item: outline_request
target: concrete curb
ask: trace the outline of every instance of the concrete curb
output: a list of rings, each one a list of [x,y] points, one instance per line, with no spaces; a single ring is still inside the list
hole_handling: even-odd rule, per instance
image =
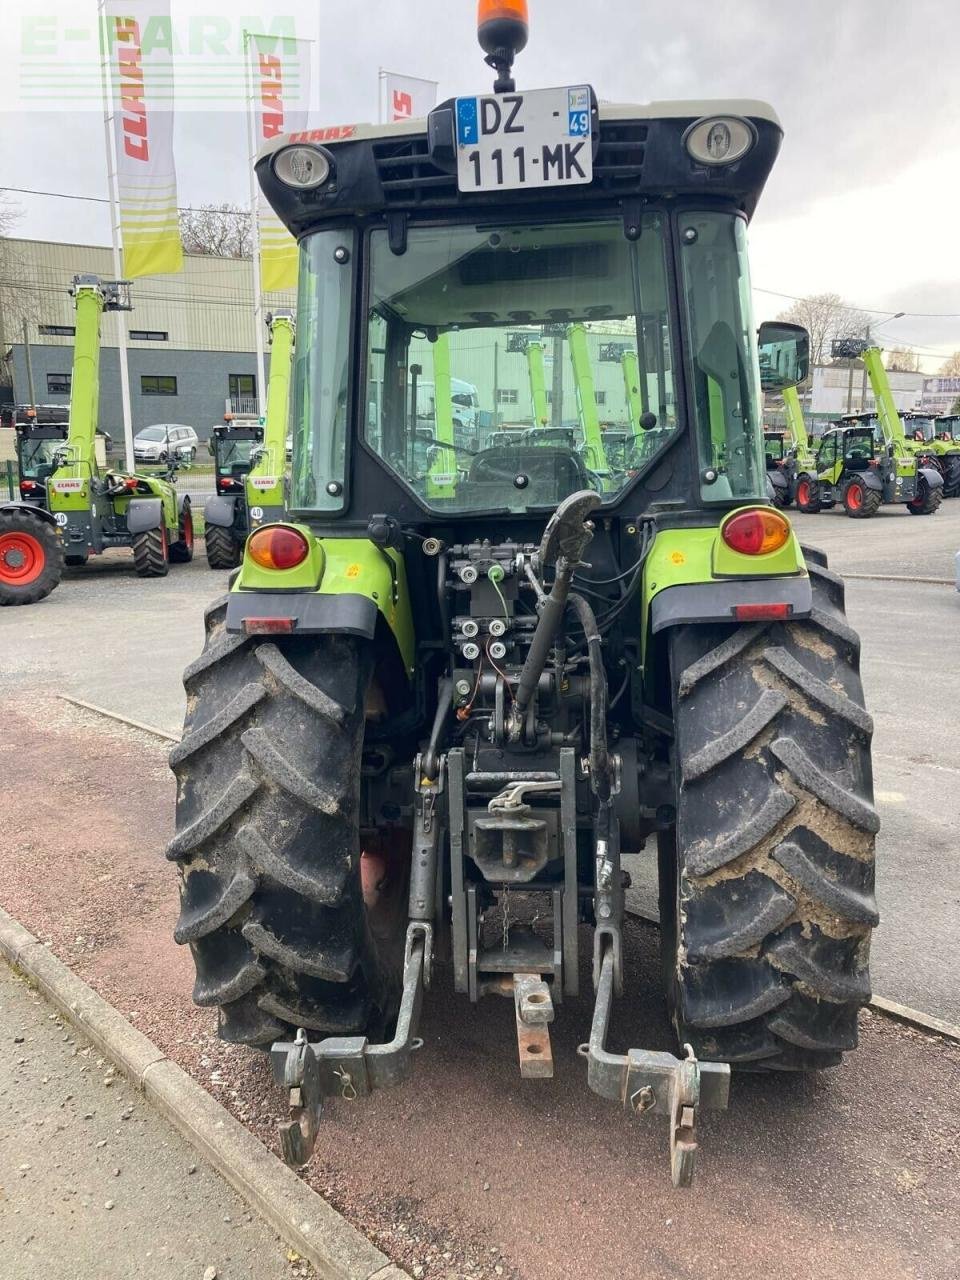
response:
[[[61,693],[56,696],[65,702],[95,714],[135,728],[143,732],[171,743],[178,743],[182,736],[125,716],[76,697]]]
[[[960,1043],[960,1027],[943,1020],[875,994],[871,999],[868,1007],[896,1020],[903,1022],[929,1033],[938,1035],[956,1042]]]
[[[277,1233],[328,1280],[409,1280],[408,1274],[395,1265],[282,1162],[195,1081],[125,1019],[4,910],[0,909],[0,954],[36,985],[40,992],[122,1072]]]
[[[946,578],[915,577],[904,575],[890,575],[849,572],[840,574],[846,580],[885,581],[956,587],[954,579]]]

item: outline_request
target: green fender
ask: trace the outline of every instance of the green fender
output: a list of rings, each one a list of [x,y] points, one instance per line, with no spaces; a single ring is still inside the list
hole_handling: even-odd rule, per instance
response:
[[[363,634],[375,610],[362,607],[369,601],[390,630],[408,676],[413,673],[415,661],[415,633],[403,558],[394,548],[383,549],[366,538],[319,538],[304,524],[263,526],[255,536],[261,536],[271,528],[293,528],[306,538],[310,550],[305,561],[290,569],[268,569],[259,565],[251,558],[248,539],[241,568],[230,592],[227,625],[232,632],[251,628],[251,620],[267,618],[295,619],[296,634],[338,632]]]

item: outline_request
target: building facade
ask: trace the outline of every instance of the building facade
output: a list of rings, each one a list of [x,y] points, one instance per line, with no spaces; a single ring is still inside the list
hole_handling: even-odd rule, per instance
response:
[[[923,383],[922,404],[923,411],[937,415],[950,413],[960,399],[960,377],[944,377],[925,377]]]
[[[178,422],[193,426],[204,439],[228,409],[236,413],[257,413],[266,391],[258,385],[253,309],[252,268],[250,261],[187,254],[181,274],[146,278],[131,282],[133,311],[103,316],[100,389],[100,424],[116,437],[122,434],[118,323],[126,324],[133,431],[152,424]],[[89,274],[114,279],[112,251],[104,247],[10,239],[6,243],[0,288],[1,340],[7,397],[15,402],[62,403],[69,402],[75,319],[70,287],[76,274]],[[265,295],[264,314],[277,307],[295,307],[294,293]]]

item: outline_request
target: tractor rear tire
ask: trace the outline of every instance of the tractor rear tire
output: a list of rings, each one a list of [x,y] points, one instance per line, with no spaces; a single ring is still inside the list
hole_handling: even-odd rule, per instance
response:
[[[820,512],[822,504],[820,497],[819,484],[817,480],[806,475],[801,475],[797,482],[795,498],[797,507],[801,512],[814,514]]]
[[[944,498],[951,498],[960,497],[960,455],[948,455],[944,460],[945,465],[944,480],[942,494]]]
[[[182,738],[169,757],[177,779],[177,833],[166,854],[179,864],[181,911],[174,939],[191,947],[196,967],[195,1003],[219,1008],[219,1033],[225,1041],[265,1047],[303,1027],[315,1037],[363,1034],[379,1039],[395,1018],[401,986],[405,912],[395,913],[387,925],[365,909],[361,882],[359,820],[361,759],[365,726],[364,699],[369,676],[367,643],[352,636],[312,636],[275,643],[225,632],[225,596],[206,611],[206,648],[183,676],[189,704]]]
[[[36,603],[48,596],[60,582],[63,570],[63,550],[57,534],[47,521],[22,509],[0,512],[0,606],[14,606]]]
[[[134,535],[132,545],[136,574],[141,577],[149,578],[166,576],[169,570],[170,557],[166,526],[162,524],[157,528]]]
[[[944,492],[943,488],[930,489],[925,480],[921,477],[918,482],[918,495],[913,501],[906,504],[911,514],[918,515],[928,515],[936,513],[940,507]]]
[[[676,627],[670,638],[678,781],[677,826],[660,841],[661,914],[668,996],[678,1037],[704,1059],[726,1061],[754,1070],[813,1070],[835,1065],[857,1044],[858,1009],[870,999],[868,960],[871,931],[878,921],[874,892],[874,845],[879,822],[873,803],[870,745],[873,721],[864,709],[859,669],[859,640],[844,618],[842,579],[828,571],[823,553],[807,553],[813,593],[812,616],[791,622],[734,627],[715,624]]]
[[[169,553],[169,559],[171,563],[188,563],[192,561],[194,553],[194,537],[192,512],[190,500],[186,496],[179,514],[178,533],[177,541],[170,544]]]
[[[206,554],[209,567],[216,570],[235,569],[242,561],[242,545],[233,535],[231,530],[215,525],[207,525],[204,534]]]
[[[773,487],[773,505],[778,509],[787,509],[791,504],[791,500],[788,489],[784,488],[778,488],[775,484]]]
[[[881,491],[867,487],[861,480],[854,478],[848,482],[843,491],[842,500],[847,515],[852,518],[870,518],[876,515],[883,503],[883,496]]]

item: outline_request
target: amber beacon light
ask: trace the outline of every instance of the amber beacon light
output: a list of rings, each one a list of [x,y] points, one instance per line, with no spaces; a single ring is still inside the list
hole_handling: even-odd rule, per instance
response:
[[[478,40],[486,55],[486,62],[497,70],[498,77],[493,90],[498,93],[514,91],[515,87],[511,72],[514,59],[526,46],[529,32],[529,25],[527,0],[478,0]]]

